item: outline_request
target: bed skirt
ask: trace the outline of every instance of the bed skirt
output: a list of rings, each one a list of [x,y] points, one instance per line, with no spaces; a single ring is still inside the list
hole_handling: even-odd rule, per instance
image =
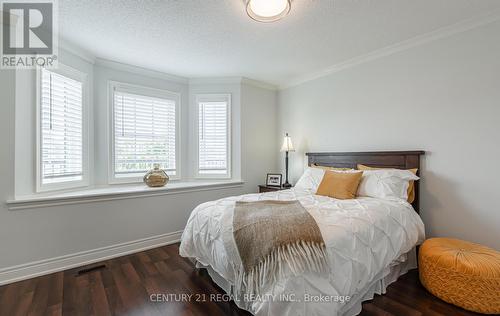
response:
[[[339,303],[335,302],[330,304],[343,304],[339,309],[338,316],[347,316],[358,315],[362,309],[362,302],[373,299],[375,294],[386,294],[386,289],[389,285],[397,280],[401,275],[406,274],[409,270],[417,268],[416,251],[414,247],[411,251],[403,255],[387,267],[374,278],[370,284],[361,291],[351,296],[348,302]],[[318,313],[319,310],[314,311],[306,310],[302,313],[294,308],[286,308],[286,304],[269,302],[265,304],[255,313],[253,313],[251,306],[243,301],[235,300],[236,305],[240,308],[248,311],[256,315],[282,315],[309,314],[320,315],[323,313]],[[233,295],[233,286],[210,266],[206,266],[199,262],[195,263],[197,268],[205,268],[214,282],[229,295]],[[331,310],[325,310],[325,315],[331,315]],[[306,309],[306,304],[301,304]],[[315,304],[314,301],[308,304]]]

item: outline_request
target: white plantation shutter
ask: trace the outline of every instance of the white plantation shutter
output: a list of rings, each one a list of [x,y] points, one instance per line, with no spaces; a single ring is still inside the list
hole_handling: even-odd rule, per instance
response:
[[[40,177],[41,185],[73,181],[79,181],[83,179],[83,83],[50,71],[42,69],[41,74],[40,99]]]
[[[198,174],[213,177],[229,175],[229,133],[228,129],[229,125],[229,100],[223,100],[217,101],[198,101],[199,110],[198,125]]]
[[[170,175],[176,175],[176,101],[167,99],[136,94],[115,90],[114,95],[114,168],[115,177],[129,177],[141,175],[153,168],[153,164],[157,163]]]

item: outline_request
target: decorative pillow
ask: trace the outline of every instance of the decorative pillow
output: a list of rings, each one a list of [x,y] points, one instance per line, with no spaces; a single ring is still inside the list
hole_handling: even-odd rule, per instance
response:
[[[415,189],[414,180],[410,180],[409,182],[408,193],[408,201],[409,203],[413,203],[415,199]],[[391,169],[389,168],[378,168],[366,166],[367,165],[358,164],[357,167],[358,170],[372,170]],[[406,169],[416,175],[418,169],[414,168],[416,169]]]
[[[378,170],[367,170],[363,171],[363,175],[359,186],[357,195],[362,196],[387,199],[401,199],[408,200],[408,189],[410,180],[418,180],[419,178],[411,172],[407,170],[389,169],[382,169]]]
[[[319,195],[327,196],[338,199],[355,199],[357,191],[362,177],[363,171],[357,172],[342,172],[332,171],[326,170],[322,180],[317,190],[316,194]]]
[[[295,185],[294,187],[299,189],[310,190],[315,193],[320,183],[321,182],[325,172],[325,170],[319,168],[315,168],[307,167],[302,175]]]
[[[349,168],[341,168],[337,167],[323,166],[315,164],[312,164],[311,167],[313,168],[317,168],[325,170],[336,171],[351,171],[355,169]]]

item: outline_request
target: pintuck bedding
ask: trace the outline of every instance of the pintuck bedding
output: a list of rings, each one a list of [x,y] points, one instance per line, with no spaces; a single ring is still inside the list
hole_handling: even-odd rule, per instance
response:
[[[365,197],[347,200],[339,200],[313,194],[313,190],[293,188],[288,190],[238,196],[226,198],[201,204],[193,210],[181,239],[180,255],[196,259],[199,265],[207,268],[214,281],[222,287],[235,301],[238,306],[251,312],[256,315],[355,315],[361,311],[361,301],[372,298],[374,293],[384,292],[386,286],[409,268],[413,268],[415,263],[409,260],[415,246],[424,240],[424,226],[420,218],[409,203],[403,200],[388,200]],[[235,288],[237,269],[234,253],[236,248],[232,236],[233,213],[236,201],[258,201],[261,200],[276,200],[285,201],[298,200],[315,220],[321,232],[325,244],[329,271],[322,274],[307,272],[297,275],[289,271],[260,290],[259,295],[248,295]]]

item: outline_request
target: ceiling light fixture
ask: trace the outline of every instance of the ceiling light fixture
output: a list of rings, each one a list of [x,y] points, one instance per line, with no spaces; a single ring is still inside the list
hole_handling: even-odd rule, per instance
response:
[[[247,3],[246,9],[248,16],[257,21],[262,22],[273,22],[279,20],[288,14],[291,8],[290,0],[248,0]]]

